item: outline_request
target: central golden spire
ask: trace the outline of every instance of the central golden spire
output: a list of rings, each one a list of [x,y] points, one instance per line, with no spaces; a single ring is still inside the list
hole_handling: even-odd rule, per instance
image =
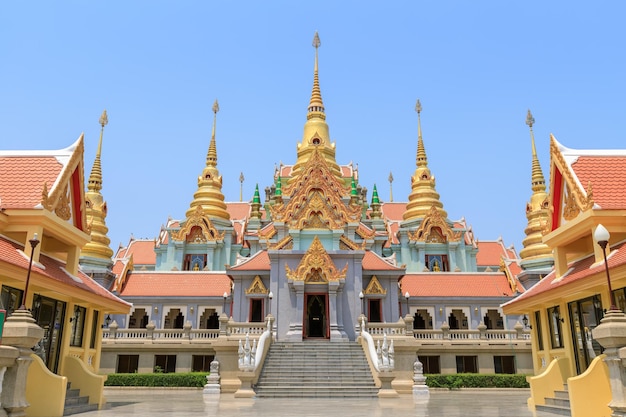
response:
[[[217,153],[215,133],[216,127],[216,115],[219,110],[218,102],[216,99],[212,108],[214,115],[212,133],[211,139],[206,159],[206,165],[203,170],[202,175],[198,177],[198,189],[194,194],[194,198],[189,207],[186,213],[187,220],[193,215],[196,210],[197,206],[201,206],[204,214],[210,218],[218,218],[226,220],[230,220],[222,191],[222,178],[217,168],[217,164],[218,158]]]
[[[87,186],[88,190],[85,194],[86,204],[86,215],[88,227],[91,235],[91,241],[86,244],[81,251],[81,257],[97,258],[103,260],[111,260],[114,251],[109,247],[110,241],[107,235],[108,231],[105,220],[107,213],[107,205],[101,193],[103,178],[102,179],[101,156],[104,128],[108,123],[108,119],[106,110],[104,110],[99,120],[101,127],[100,137],[94,162]]]
[[[443,205],[439,199],[439,195],[435,189],[435,177],[432,176],[428,166],[426,153],[422,137],[421,124],[421,117],[422,106],[418,99],[415,108],[418,119],[418,140],[416,160],[416,169],[414,174],[411,179],[411,185],[412,189],[406,209],[402,220],[411,220],[419,218],[424,218],[430,211],[432,206],[438,209],[442,218],[447,219],[447,214],[443,209]]]
[[[318,33],[316,31],[312,44],[315,48],[315,56],[313,86],[307,113],[307,121],[305,122],[302,142],[297,144],[297,160],[293,168],[294,173],[292,179],[296,177],[310,158],[315,148],[318,149],[328,163],[332,171],[337,177],[341,177],[341,172],[335,158],[335,143],[330,142],[329,128],[326,122],[326,117],[319,83],[318,64],[318,51],[321,44]]]
[[[529,127],[530,132],[532,155],[532,164],[531,187],[533,192],[530,200],[527,204],[526,211],[526,215],[528,222],[527,226],[525,230],[526,238],[522,241],[523,249],[519,252],[523,267],[532,260],[545,259],[552,259],[552,251],[542,240],[543,235],[542,232],[549,219],[549,204],[545,181],[537,155],[533,130],[533,126],[535,121],[530,110],[528,110],[526,123]]]

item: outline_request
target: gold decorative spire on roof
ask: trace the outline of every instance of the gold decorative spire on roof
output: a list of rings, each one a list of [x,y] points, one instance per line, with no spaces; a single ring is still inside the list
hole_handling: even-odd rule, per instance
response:
[[[105,220],[107,213],[107,205],[101,193],[102,185],[101,153],[102,149],[104,127],[108,124],[108,119],[106,110],[104,110],[99,120],[101,127],[100,137],[94,162],[87,186],[88,190],[85,194],[86,204],[86,216],[88,228],[91,234],[91,241],[84,246],[81,252],[81,257],[96,258],[104,260],[112,260],[113,252],[109,246],[110,240],[107,235],[108,231]]]
[[[406,207],[406,211],[403,215],[403,220],[411,220],[425,217],[433,207],[439,211],[441,216],[446,219],[447,215],[440,200],[440,196],[435,189],[435,178],[431,173],[428,167],[426,153],[422,137],[421,124],[421,115],[422,107],[420,101],[417,100],[415,108],[418,118],[418,140],[416,160],[416,169],[414,174],[411,179],[411,184],[412,190],[409,196],[409,201]]]
[[[304,126],[304,130],[302,142],[297,144],[297,160],[293,168],[294,178],[298,175],[300,170],[306,163],[315,148],[319,149],[335,175],[341,177],[341,172],[335,158],[335,143],[330,142],[329,128],[326,122],[326,117],[319,84],[318,65],[318,50],[321,44],[317,31],[312,42],[315,49],[315,57],[313,86],[307,114],[307,120]]]
[[[185,214],[188,219],[193,216],[197,206],[201,206],[205,215],[213,219],[218,218],[226,220],[230,220],[230,216],[227,210],[222,191],[222,178],[217,168],[217,164],[218,158],[217,153],[215,133],[216,129],[216,115],[219,110],[218,102],[216,99],[212,108],[214,115],[211,139],[206,160],[206,165],[202,173],[198,178],[198,189],[194,194],[194,198]]]
[[[546,189],[545,181],[537,155],[533,130],[533,126],[535,121],[530,110],[528,110],[526,124],[529,126],[532,152],[532,164],[531,187],[533,192],[530,200],[527,204],[526,211],[526,216],[529,221],[525,230],[526,238],[522,241],[523,248],[520,252],[520,256],[522,260],[522,267],[526,261],[547,258],[552,259],[552,252],[550,248],[542,242],[542,231],[549,220],[549,201]]]

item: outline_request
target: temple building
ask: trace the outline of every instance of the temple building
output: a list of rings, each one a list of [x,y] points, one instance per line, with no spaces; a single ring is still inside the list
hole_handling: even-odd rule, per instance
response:
[[[43,329],[43,337],[35,346],[28,372],[26,399],[30,405],[27,415],[56,416],[98,408],[104,405],[103,387],[106,377],[99,375],[100,366],[103,324],[110,315],[129,313],[131,305],[105,289],[79,266],[80,250],[87,245],[97,226],[89,214],[88,198],[84,191],[83,163],[84,139],[82,134],[75,142],[66,148],[57,150],[0,151],[0,266],[1,308],[10,316],[20,317],[25,315]],[[65,399],[70,387],[89,397],[65,404]],[[78,410],[73,405],[84,403],[86,407]],[[9,374],[5,365],[1,372]]]
[[[113,326],[105,329],[103,365],[104,372],[134,372],[206,370],[217,353],[211,341],[224,323],[263,323],[268,314],[275,318],[272,329],[276,340],[298,342],[311,339],[353,343],[358,338],[360,317],[364,317],[371,329],[379,325],[381,334],[398,325],[410,328],[408,352],[418,352],[426,373],[476,372],[532,373],[528,330],[521,324],[522,314],[504,315],[500,306],[522,293],[551,268],[551,254],[539,237],[547,215],[545,185],[532,139],[532,198],[527,208],[528,226],[521,257],[501,240],[478,241],[465,219],[449,220],[430,168],[421,124],[422,106],[418,99],[416,106],[417,120],[416,159],[399,162],[416,165],[407,202],[382,202],[374,184],[370,199],[354,164],[342,165],[336,161],[336,142],[332,142],[319,80],[319,38],[316,33],[313,83],[303,131],[293,164],[276,167],[273,182],[260,190],[258,183],[250,202],[227,202],[222,191],[222,177],[218,168],[217,100],[213,107],[213,126],[205,163],[197,180],[197,190],[190,199],[189,208],[180,220],[168,219],[154,240],[133,239],[110,259],[111,282],[108,278],[108,245],[104,215],[93,215],[92,243],[82,252],[81,261],[110,290],[133,305],[130,315],[113,315]],[[99,193],[99,173],[89,180],[91,209],[107,212]],[[177,333],[193,343],[173,343]],[[229,155],[220,155],[220,163],[228,163]],[[98,172],[100,147],[93,172]],[[158,338],[168,338],[168,343],[160,343]]]
[[[624,323],[623,312],[626,308],[626,251],[624,244],[626,237],[626,195],[623,190],[626,179],[626,150],[569,149],[551,135],[550,150],[550,187],[546,206],[550,208],[550,214],[543,226],[543,244],[552,249],[554,254],[554,268],[529,290],[503,306],[505,314],[523,314],[532,332],[532,349],[535,377],[531,379],[531,397],[528,403],[534,408],[563,412],[561,403],[552,400],[566,385],[567,391],[559,394],[561,398],[567,398],[572,415],[610,415],[611,387],[624,387],[624,371],[620,358],[604,359],[606,351],[623,351],[623,329],[618,329],[621,339],[608,337],[606,331],[599,331],[607,319],[607,326],[614,322]],[[620,407],[620,397],[613,397],[612,405]],[[616,371],[610,379],[607,364]]]

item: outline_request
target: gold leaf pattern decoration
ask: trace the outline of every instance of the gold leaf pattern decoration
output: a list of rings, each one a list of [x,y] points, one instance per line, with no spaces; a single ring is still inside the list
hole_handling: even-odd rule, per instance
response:
[[[304,171],[295,182],[290,183],[289,187],[283,189],[283,195],[290,193],[291,197],[286,204],[275,204],[270,206],[272,218],[288,224],[291,229],[323,229],[338,230],[343,228],[349,223],[357,223],[361,216],[361,205],[346,205],[341,196],[348,196],[350,190],[332,172],[324,158],[315,150],[306,165]]]
[[[570,190],[569,186],[566,185],[564,192],[564,201],[562,214],[564,219],[569,221],[577,217],[581,210],[577,204],[574,194]]]
[[[383,288],[378,279],[376,276],[373,276],[369,283],[364,292],[365,295],[386,295],[387,291]]]
[[[246,294],[260,294],[265,295],[269,293],[268,289],[265,286],[261,278],[257,275],[252,282],[249,288],[248,287],[245,291]]]
[[[342,270],[338,270],[335,266],[329,254],[327,253],[318,237],[315,236],[311,245],[303,257],[296,270],[292,270],[288,265],[285,265],[286,274],[288,279],[294,281],[302,281],[316,283],[323,283],[333,281],[338,281],[344,279],[347,273],[348,262]]]
[[[62,193],[60,194],[58,203],[55,210],[56,215],[60,218],[66,221],[70,219],[71,215],[70,202],[71,198],[69,194],[68,186],[66,186]]]
[[[219,232],[214,226],[210,219],[204,215],[203,209],[201,205],[197,205],[195,210],[182,227],[177,231],[173,231],[171,235],[174,241],[186,241],[189,243],[201,243],[209,241],[215,242],[218,241],[223,241],[225,235],[225,231]]]
[[[419,241],[437,243],[456,242],[461,240],[462,234],[460,231],[453,231],[441,214],[441,212],[433,205],[417,230],[408,232],[409,239],[412,241]]]

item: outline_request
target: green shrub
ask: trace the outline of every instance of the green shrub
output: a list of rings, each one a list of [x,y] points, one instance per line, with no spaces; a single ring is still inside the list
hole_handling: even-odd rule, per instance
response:
[[[439,374],[427,374],[426,385],[433,388],[446,388],[450,389],[469,388],[528,388],[529,386],[526,380],[526,375],[516,374],[449,374],[445,375]]]
[[[144,373],[146,374],[133,373],[109,374],[104,386],[119,386],[156,387],[195,387],[202,388],[206,383],[206,377],[209,373],[201,372],[193,373]]]

